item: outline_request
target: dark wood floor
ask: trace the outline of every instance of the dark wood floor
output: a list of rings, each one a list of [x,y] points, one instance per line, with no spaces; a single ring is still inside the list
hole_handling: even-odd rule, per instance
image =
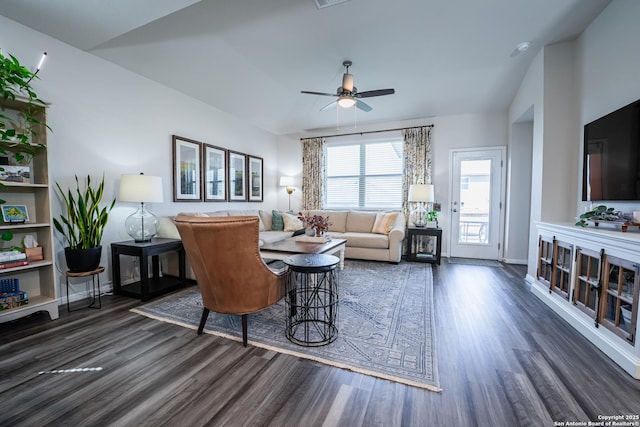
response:
[[[597,421],[599,415],[640,414],[640,382],[631,378],[531,294],[524,280],[524,266],[486,267],[448,264],[444,259],[442,265],[434,268],[437,341],[436,345],[442,393],[436,393],[358,374],[258,348],[208,335],[197,336],[193,331],[128,312],[138,301],[122,297],[104,297],[102,310],[87,309],[67,314],[65,309],[60,319],[53,322],[39,314],[0,326],[0,425],[53,426],[195,426],[199,425],[228,426],[553,426],[555,421]],[[91,368],[95,370],[69,371],[74,368]]]

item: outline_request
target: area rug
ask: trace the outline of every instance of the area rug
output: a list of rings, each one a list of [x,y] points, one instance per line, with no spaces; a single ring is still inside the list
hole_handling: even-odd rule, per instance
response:
[[[287,340],[284,333],[286,311],[284,301],[260,312],[249,315],[248,330],[249,344],[302,358],[309,359],[329,365],[433,391],[440,391],[435,347],[432,272],[429,264],[403,262],[396,264],[377,262],[346,260],[344,270],[339,272],[339,291],[338,338],[331,344],[321,347],[302,347]],[[130,310],[136,313],[155,319],[179,325],[196,330],[202,313],[202,301],[197,287],[192,287]],[[241,316],[225,315],[211,312],[204,332],[241,342]]]
[[[498,267],[502,268],[504,266],[500,262],[493,260],[476,259],[468,258],[455,258],[451,257],[453,258],[448,258],[448,263],[453,264],[473,265],[478,266]]]

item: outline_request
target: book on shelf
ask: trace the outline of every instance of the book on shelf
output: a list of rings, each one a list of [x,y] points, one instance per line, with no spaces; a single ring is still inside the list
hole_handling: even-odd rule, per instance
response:
[[[26,253],[15,250],[6,250],[4,251],[0,251],[0,263],[5,262],[22,260],[26,260],[27,256],[27,254]]]
[[[0,311],[5,309],[9,309],[17,307],[28,304],[28,294],[23,291],[18,291],[14,292],[8,292],[0,293]]]
[[[0,280],[0,294],[7,293],[16,292],[20,290],[19,287],[19,279],[17,278],[3,278],[1,279]]]
[[[0,270],[5,269],[23,266],[28,265],[29,262],[25,259],[24,260],[20,260],[10,261],[0,262]]]

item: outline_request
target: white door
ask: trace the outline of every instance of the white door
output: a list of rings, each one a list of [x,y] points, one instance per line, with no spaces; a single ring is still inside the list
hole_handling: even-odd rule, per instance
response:
[[[450,219],[451,217],[449,253],[451,257],[458,257],[497,260],[501,258],[502,220],[502,209],[504,197],[504,166],[505,147],[489,148],[450,151],[451,191]]]

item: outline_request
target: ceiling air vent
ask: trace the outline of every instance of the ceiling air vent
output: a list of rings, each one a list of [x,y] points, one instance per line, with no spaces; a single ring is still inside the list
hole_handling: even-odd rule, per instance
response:
[[[332,6],[349,1],[350,0],[314,0],[316,5],[318,9],[320,9]]]

